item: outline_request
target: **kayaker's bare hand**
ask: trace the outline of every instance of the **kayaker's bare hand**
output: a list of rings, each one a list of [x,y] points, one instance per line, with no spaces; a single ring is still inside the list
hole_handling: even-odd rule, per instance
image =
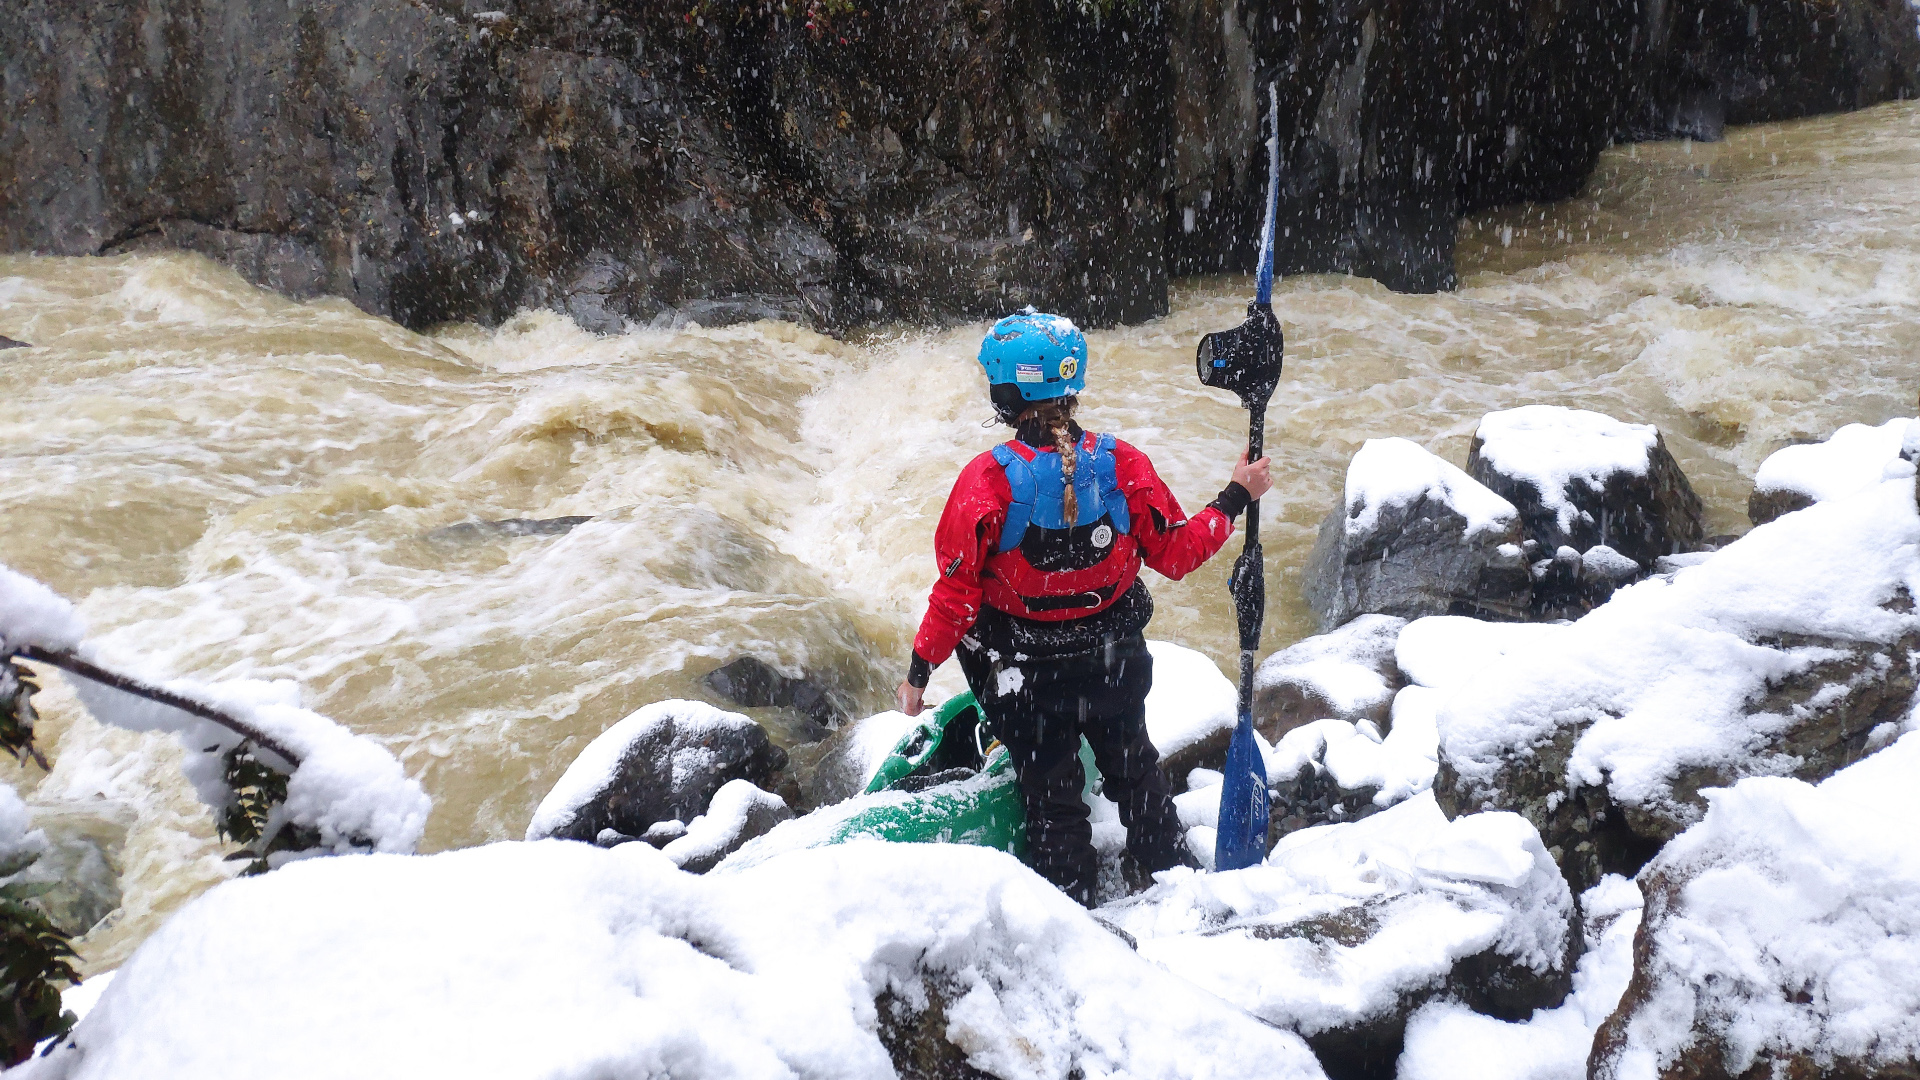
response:
[[[1254,501],[1259,499],[1273,486],[1270,474],[1270,458],[1264,456],[1256,461],[1249,463],[1244,450],[1239,456],[1231,476],[1231,480],[1246,489]]]
[[[914,717],[924,711],[924,688],[914,687],[904,680],[897,689],[897,699],[900,711],[908,717]]]

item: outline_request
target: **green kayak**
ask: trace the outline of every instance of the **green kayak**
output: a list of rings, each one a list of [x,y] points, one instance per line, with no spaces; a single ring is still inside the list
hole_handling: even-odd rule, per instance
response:
[[[997,743],[983,747],[978,708],[971,693],[963,693],[930,712],[893,747],[862,794],[785,823],[731,855],[721,866],[737,868],[756,864],[784,851],[838,844],[868,838],[901,843],[955,843],[996,848],[1021,857],[1025,848],[1025,819],[1023,801],[1007,749]],[[1091,791],[1099,777],[1084,739],[1080,753]]]

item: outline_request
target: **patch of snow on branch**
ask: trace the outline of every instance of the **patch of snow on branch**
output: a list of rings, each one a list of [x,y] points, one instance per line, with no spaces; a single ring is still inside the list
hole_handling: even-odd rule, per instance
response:
[[[1649,468],[1649,455],[1659,441],[1658,429],[1651,425],[1629,424],[1597,412],[1549,405],[1532,405],[1486,414],[1477,430],[1481,456],[1499,473],[1529,482],[1541,495],[1543,506],[1554,511],[1561,530],[1570,532],[1580,512],[1565,496],[1571,482],[1582,479],[1594,492],[1603,489],[1609,476],[1619,473],[1644,476]]]
[[[1407,439],[1395,437],[1368,440],[1352,459],[1345,479],[1345,527],[1348,537],[1365,536],[1375,530],[1382,507],[1404,505],[1425,498],[1447,505],[1466,519],[1468,535],[1503,529],[1519,515],[1516,508],[1459,469]]]
[[[384,746],[300,705],[299,685],[291,680],[228,680],[213,684],[186,679],[143,679],[153,685],[228,714],[275,740],[301,760],[297,769],[271,751],[256,747],[253,753],[263,761],[289,774],[287,797],[268,828],[282,821],[318,831],[323,847],[337,853],[365,848],[392,853],[412,852],[424,831],[432,801]],[[232,804],[234,794],[224,781],[224,755],[244,738],[226,727],[168,706],[75,676],[69,679],[81,701],[100,722],[129,730],[171,732],[179,738],[187,754],[183,770],[202,802],[218,814]]]
[[[44,584],[0,564],[0,657],[31,645],[58,651],[71,650],[85,636],[85,626],[72,605]]]
[[[1159,968],[1010,856],[984,848],[868,843],[795,853],[736,874],[689,876],[644,843],[610,848],[550,841],[500,844],[428,856],[317,860],[216,887],[181,911],[127,961],[66,1049],[21,1069],[24,1080],[181,1080],[245,1074],[270,1061],[277,1080],[351,1076],[519,1077],[676,1076],[713,1080],[815,1077],[892,1080],[897,1069],[881,1036],[880,1002],[918,1009],[945,1002],[943,1034],[973,1067],[1003,1077],[1261,1078],[1315,1080],[1324,1074],[1299,1037],[1267,1026]]]

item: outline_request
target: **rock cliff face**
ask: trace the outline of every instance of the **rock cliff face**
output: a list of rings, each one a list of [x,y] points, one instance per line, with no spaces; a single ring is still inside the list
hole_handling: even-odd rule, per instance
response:
[[[296,297],[331,292],[414,327],[451,319],[496,320],[525,305],[565,310],[591,329],[686,316],[708,323],[772,315],[832,327],[882,320],[984,317],[1029,301],[1098,325],[1164,311],[1168,275],[1249,267],[1265,172],[1260,130],[1268,82],[1278,83],[1284,153],[1282,270],[1354,271],[1402,289],[1449,288],[1458,215],[1508,200],[1562,198],[1578,189],[1599,149],[1621,132],[1714,134],[1721,123],[1858,105],[1914,92],[1920,48],[1906,7],[1869,0],[1756,7],[1717,0],[1562,5],[1552,0],[872,0],[692,0],[677,6],[622,0],[301,0],[263,6],[230,0],[26,0],[0,13],[0,249],[78,255],[163,247],[198,249]]]

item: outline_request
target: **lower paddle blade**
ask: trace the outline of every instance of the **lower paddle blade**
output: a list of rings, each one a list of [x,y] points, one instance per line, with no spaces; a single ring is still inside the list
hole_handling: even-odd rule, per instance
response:
[[[1214,867],[1216,871],[1236,870],[1261,863],[1266,858],[1269,817],[1269,795],[1263,757],[1255,740],[1251,716],[1242,712],[1227,752],[1218,822]]]

